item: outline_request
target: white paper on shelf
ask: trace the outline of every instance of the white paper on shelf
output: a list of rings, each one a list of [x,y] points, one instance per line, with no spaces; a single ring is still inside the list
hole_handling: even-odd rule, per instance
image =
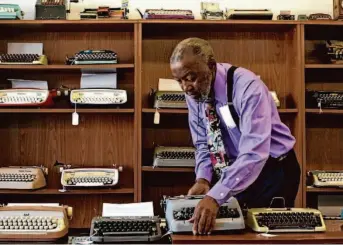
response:
[[[107,217],[129,216],[147,216],[151,217],[154,216],[153,206],[153,202],[142,202],[140,203],[119,204],[117,204],[103,203],[103,205],[102,216]]]
[[[59,203],[8,203],[7,206],[43,206],[58,207],[59,205]]]
[[[170,79],[160,78],[159,80],[158,87],[158,91],[182,91],[182,90],[178,82],[179,81],[173,80],[175,79]]]
[[[43,43],[8,43],[7,52],[9,54],[35,54],[42,55],[43,53]]]
[[[116,69],[103,69],[99,70],[95,69],[83,69],[82,71],[80,88],[111,88],[113,89],[117,88],[117,76]]]
[[[48,82],[46,81],[31,80],[17,79],[8,79],[12,84],[12,88],[28,88],[43,89],[47,90],[48,88]]]

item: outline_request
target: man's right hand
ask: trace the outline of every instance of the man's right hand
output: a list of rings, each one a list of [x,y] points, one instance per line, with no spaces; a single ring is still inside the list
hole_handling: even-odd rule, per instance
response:
[[[196,183],[190,188],[187,195],[203,195],[207,194],[207,193],[210,189],[210,185],[208,181],[204,179],[198,179]]]

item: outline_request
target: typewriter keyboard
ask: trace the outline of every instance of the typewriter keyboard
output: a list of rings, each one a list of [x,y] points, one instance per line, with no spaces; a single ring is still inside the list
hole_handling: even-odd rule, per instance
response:
[[[316,176],[318,176],[318,180],[324,182],[343,182],[343,172],[322,172],[324,173],[320,173]]]
[[[40,55],[36,54],[4,54],[0,55],[0,62],[5,63],[33,63],[34,61],[38,61],[40,57]]]
[[[0,14],[2,12],[11,13],[15,12],[15,9],[13,8],[4,7],[0,7]]]
[[[195,158],[195,154],[193,150],[193,152],[181,151],[163,151],[157,154],[157,156],[158,158],[163,159],[193,159]]]
[[[33,182],[36,177],[35,175],[31,174],[16,174],[0,173],[0,182]]]
[[[36,231],[44,231],[53,230],[57,228],[59,223],[58,219],[53,217],[35,216],[30,217],[30,216],[14,216],[10,217],[0,217],[0,232],[6,230],[29,231],[27,230]]]
[[[97,61],[102,60],[100,61],[116,60],[117,58],[117,54],[113,52],[109,52],[111,53],[97,53],[89,54],[91,53],[79,54],[75,55],[75,59],[79,61],[89,61],[89,60],[93,61]]]
[[[158,95],[158,100],[167,101],[181,101],[181,102],[185,101],[185,95],[183,94],[163,94],[159,96]]]
[[[72,185],[79,186],[77,185],[88,186],[93,186],[106,185],[110,185],[113,183],[113,179],[108,177],[100,177],[93,176],[89,177],[75,177],[67,179],[67,183],[68,185]]]
[[[123,98],[121,97],[80,97],[75,100],[76,103],[94,104],[121,104],[125,102]]]
[[[148,14],[163,15],[176,15],[185,16],[190,15],[190,12],[189,11],[175,10],[153,10],[148,12],[150,13]]]
[[[228,218],[239,218],[240,216],[239,211],[235,208],[229,208],[225,206],[221,206],[219,209],[217,216],[217,219]],[[173,213],[174,219],[177,220],[188,220],[191,218],[192,218],[195,208],[196,207],[188,207],[184,208],[179,209],[181,210],[175,211]]]
[[[261,213],[256,216],[257,223],[261,227],[265,226],[269,228],[269,230],[290,229],[313,229],[316,227],[322,227],[322,222],[319,214],[315,214],[311,212],[279,212],[277,213]]]

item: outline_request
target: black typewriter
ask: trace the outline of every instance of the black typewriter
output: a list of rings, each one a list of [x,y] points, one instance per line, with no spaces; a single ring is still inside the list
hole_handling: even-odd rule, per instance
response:
[[[165,91],[159,91],[155,93],[154,108],[187,108],[185,93],[183,92],[169,91],[171,92]]]
[[[67,57],[66,62],[66,64],[71,65],[76,65],[95,64],[115,64],[118,62],[117,57],[117,53],[113,51],[109,50],[84,50],[77,53],[73,56],[75,57]]]
[[[44,55],[34,54],[0,54],[0,64],[18,64],[22,65],[23,64],[27,64],[31,65],[36,64],[46,65],[47,64],[47,60],[45,56]]]
[[[332,109],[343,109],[343,91],[313,91],[307,90],[306,93],[306,107],[309,108],[313,108]]]
[[[90,235],[92,242],[97,242],[151,242],[159,240],[161,238],[162,234],[160,226],[160,220],[157,216],[151,217],[139,217],[96,217],[92,219]]]
[[[195,165],[195,149],[191,147],[170,147],[160,146],[155,148],[154,157],[154,161],[153,166],[156,167],[194,167]]]

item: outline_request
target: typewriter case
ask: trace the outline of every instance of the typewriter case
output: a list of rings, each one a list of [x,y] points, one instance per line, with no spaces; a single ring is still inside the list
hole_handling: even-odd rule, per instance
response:
[[[44,0],[37,0],[35,7],[36,11],[36,20],[56,20],[60,19],[61,20],[65,20],[66,18],[66,11],[67,13],[66,6],[66,1],[64,0],[61,1],[64,3],[60,4],[43,4]]]

